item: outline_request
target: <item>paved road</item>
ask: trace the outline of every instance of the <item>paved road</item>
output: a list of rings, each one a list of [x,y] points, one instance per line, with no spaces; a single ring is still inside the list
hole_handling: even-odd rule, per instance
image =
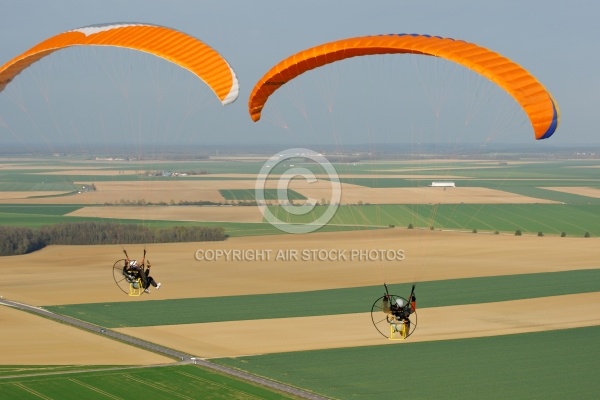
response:
[[[0,305],[8,306],[32,313],[91,332],[98,333],[110,338],[170,357],[180,360],[180,363],[187,364],[194,364],[232,376],[263,386],[271,388],[303,398],[314,400],[326,400],[326,397],[319,396],[304,390],[300,389],[234,369],[209,362],[196,356],[185,353],[143,340],[93,324],[67,316],[51,312],[40,307],[33,306],[4,299],[0,299]]]

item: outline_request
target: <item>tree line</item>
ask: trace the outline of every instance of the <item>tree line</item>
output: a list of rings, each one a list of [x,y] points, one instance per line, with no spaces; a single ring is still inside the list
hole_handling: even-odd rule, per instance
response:
[[[134,224],[120,224],[112,222],[99,222],[88,221],[84,222],[63,223],[44,226],[35,229],[22,227],[0,227],[0,256],[18,255],[30,253],[50,245],[88,245],[111,244],[140,244],[209,241],[221,241],[227,238],[223,227],[179,226],[160,228],[152,228]]]

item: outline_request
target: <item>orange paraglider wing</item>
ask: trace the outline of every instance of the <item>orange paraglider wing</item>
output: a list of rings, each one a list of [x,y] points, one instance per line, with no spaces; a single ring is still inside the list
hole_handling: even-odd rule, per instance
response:
[[[345,39],[327,43],[301,51],[281,61],[265,74],[254,87],[249,99],[249,112],[253,121],[258,121],[266,101],[279,87],[303,73],[327,64],[353,57],[386,54],[418,54],[438,57],[455,62],[488,78],[512,96],[521,106],[530,120],[537,140],[550,137],[557,128],[559,121],[559,110],[551,95],[537,79],[523,68],[509,59],[487,49],[474,44],[449,38],[415,34],[389,34],[391,35],[369,36]]]
[[[233,70],[223,57],[212,48],[195,38],[179,31],[166,27],[147,24],[128,23],[89,26],[64,32],[47,39],[9,61],[0,68],[0,92],[4,89],[17,75],[32,64],[44,57],[56,51],[73,46],[112,46],[126,48],[146,52],[165,59],[192,72],[208,85],[224,105],[231,103],[237,98],[239,90],[237,78]]]

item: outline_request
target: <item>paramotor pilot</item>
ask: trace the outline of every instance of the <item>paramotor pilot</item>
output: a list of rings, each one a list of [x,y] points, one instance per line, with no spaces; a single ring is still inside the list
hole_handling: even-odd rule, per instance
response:
[[[140,280],[143,288],[146,293],[149,293],[149,286],[151,285],[158,289],[161,287],[161,283],[157,283],[154,278],[150,274],[151,263],[147,260],[147,266],[146,268],[145,251],[144,252],[144,257],[141,262],[134,260],[127,259],[123,268],[123,275],[132,281]],[[128,254],[125,252],[126,256]]]

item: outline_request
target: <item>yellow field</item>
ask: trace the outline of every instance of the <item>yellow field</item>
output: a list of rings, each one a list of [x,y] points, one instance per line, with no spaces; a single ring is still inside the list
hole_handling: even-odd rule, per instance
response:
[[[263,217],[258,208],[251,206],[238,207],[226,206],[179,206],[157,207],[140,207],[134,206],[120,207],[114,206],[95,207],[84,207],[68,214],[69,216],[88,217],[92,217],[114,219],[162,220],[177,221],[200,221],[223,222],[236,222],[257,223],[262,222]]]
[[[600,189],[596,188],[584,187],[547,187],[543,189],[545,189],[558,191],[568,193],[585,196],[591,197],[600,198]]]
[[[170,363],[172,359],[147,351],[98,335],[83,332],[76,328],[56,322],[28,313],[8,307],[0,307],[0,319],[2,323],[2,340],[0,346],[2,353],[0,364],[5,365],[126,365]]]

